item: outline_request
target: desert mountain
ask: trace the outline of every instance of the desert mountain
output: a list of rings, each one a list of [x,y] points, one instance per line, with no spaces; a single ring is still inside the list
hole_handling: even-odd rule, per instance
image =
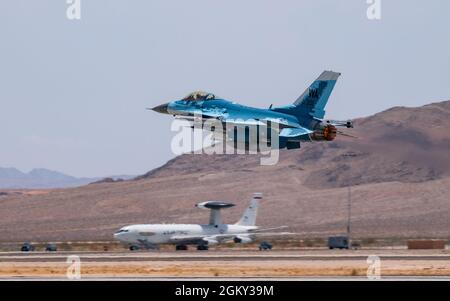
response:
[[[279,163],[273,166],[261,166],[257,155],[182,155],[132,181],[98,183],[82,187],[50,191],[45,194],[0,196],[0,240],[76,240],[111,239],[113,231],[124,225],[134,223],[207,222],[207,212],[194,208],[196,202],[216,199],[234,202],[238,205],[224,212],[225,222],[237,220],[254,191],[263,192],[265,197],[258,218],[258,224],[265,226],[286,225],[305,236],[320,237],[345,233],[347,186],[352,186],[352,227],[355,237],[450,237],[450,100],[415,108],[396,107],[369,117],[356,119],[354,129],[344,131],[360,138],[339,137],[331,143],[304,143],[300,150],[281,151]]]
[[[84,177],[80,178],[64,174],[64,173],[43,168],[36,168],[27,173],[25,173],[15,168],[0,168],[0,189],[40,189],[63,188],[82,186],[90,183],[107,181],[112,182],[134,178],[135,176],[124,175],[114,176],[103,178],[99,177],[91,178]]]
[[[300,169],[302,174],[307,174],[302,184],[312,188],[328,188],[364,184],[389,182],[396,181],[410,183],[417,183],[437,179],[450,175],[450,101],[432,104],[418,108],[396,107],[369,117],[355,120],[355,128],[344,132],[354,135],[358,139],[341,137],[330,143],[304,143],[300,151],[282,151],[280,155],[280,162],[274,167],[265,167],[259,166],[259,156],[227,156],[223,155],[211,156],[186,155],[178,157],[170,161],[165,165],[138,178],[143,179],[164,176],[184,175],[195,173],[207,173],[221,171],[250,171],[255,168],[263,170],[274,170],[282,167],[287,173],[292,169],[295,173]]]
[[[80,186],[85,185],[96,180],[91,178],[78,178],[64,174],[63,173],[42,168],[34,169],[27,173],[22,172],[15,168],[0,168],[0,189],[11,188],[30,188],[34,189],[39,188],[60,188]]]

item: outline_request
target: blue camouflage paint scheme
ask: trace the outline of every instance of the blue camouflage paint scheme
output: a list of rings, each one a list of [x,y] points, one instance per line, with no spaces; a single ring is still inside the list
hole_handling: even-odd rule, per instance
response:
[[[331,123],[324,123],[323,119],[325,115],[325,107],[340,74],[332,71],[324,71],[306,90],[293,104],[285,106],[265,109],[257,108],[246,106],[220,98],[210,93],[202,92],[194,92],[182,99],[173,101],[153,108],[153,110],[162,113],[170,114],[178,117],[187,119],[201,115],[203,120],[210,119],[216,119],[228,124],[243,125],[252,125],[265,123],[269,122],[278,124],[280,129],[279,136],[279,148],[286,148],[291,149],[300,147],[300,141],[323,140],[330,140],[328,139],[318,139],[314,134],[318,129],[321,130]],[[351,127],[348,122],[346,127]],[[340,126],[344,124],[334,124]]]

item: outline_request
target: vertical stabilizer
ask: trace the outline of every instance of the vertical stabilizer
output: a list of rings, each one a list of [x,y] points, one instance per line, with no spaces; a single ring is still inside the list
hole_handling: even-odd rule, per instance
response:
[[[243,215],[240,220],[236,223],[236,225],[247,226],[255,226],[256,221],[257,211],[259,203],[262,198],[262,193],[254,193],[251,201],[249,207],[246,208]]]
[[[295,102],[294,104],[296,107],[313,116],[320,119],[324,117],[325,113],[324,109],[326,105],[337,80],[341,74],[336,72],[330,71],[324,71],[306,90]]]
[[[323,119],[325,114],[325,107],[336,83],[341,74],[341,73],[330,71],[323,71],[320,75],[301,95],[292,105],[272,109],[275,111],[293,115],[299,118],[309,116],[320,119]]]

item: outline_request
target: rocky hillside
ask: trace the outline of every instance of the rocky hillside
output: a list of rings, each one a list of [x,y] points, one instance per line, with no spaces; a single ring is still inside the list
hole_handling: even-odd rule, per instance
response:
[[[234,202],[238,205],[224,212],[225,222],[236,222],[254,191],[263,192],[265,197],[258,216],[258,224],[262,226],[286,225],[303,236],[324,237],[345,232],[347,186],[352,185],[353,206],[352,229],[356,237],[450,237],[450,130],[450,100],[417,108],[398,107],[355,121],[355,129],[345,131],[360,138],[338,137],[335,142],[303,144],[301,150],[281,151],[279,164],[272,166],[260,166],[258,156],[186,155],[175,158],[163,166],[131,181],[97,183],[82,187],[21,194],[8,191],[0,199],[0,241],[46,240],[110,240],[115,229],[127,224],[138,223],[207,222],[208,212],[194,208],[196,202],[217,199]]]
[[[60,172],[50,170],[42,168],[36,168],[27,173],[22,172],[15,168],[0,168],[0,189],[13,188],[17,189],[18,188],[60,188],[80,186],[85,185],[97,179],[89,178],[78,178],[64,174]]]
[[[312,188],[328,188],[364,184],[389,182],[396,181],[410,183],[422,182],[441,178],[450,175],[450,100],[417,108],[396,107],[369,117],[355,120],[355,128],[344,131],[359,138],[353,138],[340,137],[331,143],[304,143],[300,150],[286,150],[281,152],[279,164],[273,167],[260,167],[258,156],[242,156],[222,155],[208,156],[186,155],[175,158],[160,168],[151,171],[137,179],[189,174],[204,172],[230,171],[277,170],[282,166],[286,170],[300,171],[307,175],[303,184]]]

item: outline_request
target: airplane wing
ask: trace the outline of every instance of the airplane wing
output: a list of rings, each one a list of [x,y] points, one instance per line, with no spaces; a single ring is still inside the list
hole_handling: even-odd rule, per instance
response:
[[[204,122],[212,120],[216,120],[222,122],[223,127],[225,128],[225,124],[229,128],[243,126],[267,126],[270,121],[270,125],[278,125],[279,130],[287,128],[300,129],[305,131],[309,131],[307,129],[303,128],[297,124],[285,119],[279,118],[247,119],[239,118],[239,115],[235,118],[226,113],[220,112],[209,111],[205,112],[198,111],[193,115],[176,115],[175,118],[185,120],[192,122]]]
[[[293,233],[285,232],[245,232],[241,233],[228,234],[206,235],[177,235],[171,237],[171,241],[176,243],[185,242],[208,242],[213,244],[215,243],[219,243],[223,242],[230,241],[237,237],[247,237],[253,239],[258,236],[276,236],[293,235]]]
[[[255,237],[260,236],[267,236],[271,237],[276,236],[284,236],[295,235],[295,233],[287,232],[254,232],[256,233],[251,233],[246,235],[251,235]]]
[[[288,228],[288,226],[278,226],[280,227],[264,228],[259,228],[254,230],[250,230],[251,232],[249,233],[256,233],[260,232],[271,231],[275,230],[284,229]]]
[[[233,239],[236,235],[240,235],[238,234],[218,234],[216,235],[176,235],[171,237],[170,240],[177,243],[182,242],[209,242],[218,243],[228,239]]]
[[[298,124],[283,118],[271,118],[251,119],[244,119],[241,117],[237,116],[234,119],[233,116],[224,116],[217,118],[221,121],[225,123],[229,126],[246,126],[250,125],[267,126],[269,125],[273,128],[277,127],[280,130],[287,128],[303,128]]]

